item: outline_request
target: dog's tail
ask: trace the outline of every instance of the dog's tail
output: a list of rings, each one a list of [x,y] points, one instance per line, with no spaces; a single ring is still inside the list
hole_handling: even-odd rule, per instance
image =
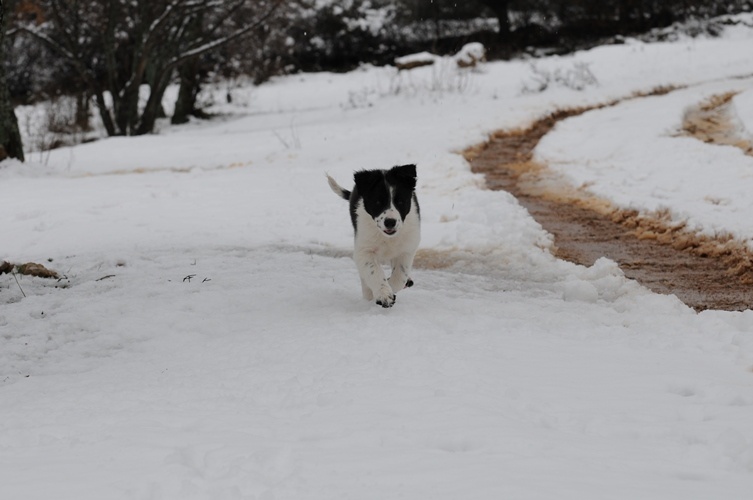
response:
[[[338,184],[331,176],[327,174],[328,183],[333,192],[340,197],[346,200],[350,200],[351,192],[345,189]]]

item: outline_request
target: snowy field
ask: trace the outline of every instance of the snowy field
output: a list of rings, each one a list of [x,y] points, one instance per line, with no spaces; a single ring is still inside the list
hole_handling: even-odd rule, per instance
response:
[[[486,191],[457,151],[481,141],[494,129],[523,126],[555,108],[598,104],[670,84],[685,88],[664,96],[633,100],[560,123],[536,152],[566,179],[624,206],[648,210],[666,208],[701,231],[727,231],[752,241],[753,159],[738,150],[676,136],[685,110],[716,93],[739,92],[733,101],[741,134],[753,135],[753,29],[731,26],[722,38],[647,44],[634,41],[536,62],[499,62],[459,73],[449,62],[400,74],[391,68],[365,68],[346,75],[310,74],[280,78],[262,86],[233,88],[233,105],[221,104],[226,88],[216,88],[218,120],[169,128],[148,137],[115,138],[30,156],[33,162],[0,164],[0,260],[43,263],[65,275],[59,282],[0,275],[0,499],[137,499],[599,499],[749,499],[753,488],[753,312],[694,312],[672,296],[659,296],[624,278],[615,264],[603,258],[589,269],[557,260],[549,252],[551,239],[510,194]],[[395,307],[386,310],[361,299],[346,203],[328,190],[325,171],[347,186],[354,170],[417,163],[424,232],[412,289],[399,293]],[[527,92],[538,77],[586,67],[595,79],[579,90],[553,80],[543,92]]]

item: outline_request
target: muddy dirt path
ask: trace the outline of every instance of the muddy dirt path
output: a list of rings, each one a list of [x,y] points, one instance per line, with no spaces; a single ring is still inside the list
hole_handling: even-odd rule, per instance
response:
[[[537,121],[527,129],[495,132],[486,143],[470,148],[464,152],[474,172],[484,173],[489,188],[509,191],[555,239],[555,256],[587,266],[604,256],[618,263],[625,275],[638,281],[655,292],[674,295],[694,309],[744,310],[753,308],[753,253],[744,244],[724,235],[713,239],[688,232],[680,225],[670,223],[669,214],[641,214],[616,208],[607,201],[563,187],[561,193],[536,189],[536,181],[550,174],[546,166],[532,161],[533,151],[541,138],[551,130],[558,121],[581,114],[597,107],[558,111]],[[732,137],[726,111],[731,95],[719,96],[689,112],[684,121],[684,133],[705,141],[737,145],[745,150],[750,145]],[[634,98],[666,93],[675,89],[664,88]],[[614,102],[604,106],[619,104]]]

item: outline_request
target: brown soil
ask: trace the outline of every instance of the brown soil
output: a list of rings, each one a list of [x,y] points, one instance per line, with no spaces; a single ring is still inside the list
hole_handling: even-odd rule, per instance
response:
[[[738,147],[748,155],[753,155],[753,144],[750,140],[737,136],[736,124],[729,117],[730,100],[738,93],[731,92],[714,96],[688,112],[684,118],[683,134],[694,137],[708,143]]]
[[[0,274],[17,272],[18,274],[37,277],[58,279],[59,275],[55,271],[51,270],[40,264],[31,262],[19,265],[15,265],[1,260],[0,265]]]
[[[547,167],[532,160],[533,151],[539,141],[558,121],[596,109],[592,107],[558,111],[537,121],[525,129],[495,132],[486,143],[468,149],[464,153],[474,172],[485,174],[488,188],[509,191],[555,239],[555,256],[590,267],[599,257],[607,257],[618,263],[626,276],[659,293],[672,294],[694,309],[744,310],[753,308],[753,254],[746,244],[724,235],[711,238],[695,234],[685,229],[683,224],[673,223],[669,213],[646,214],[623,210],[582,190],[562,185],[552,189],[553,174]],[[707,141],[735,145],[745,150],[746,144],[733,136],[725,107],[732,97],[724,95],[700,106],[685,117],[685,133]],[[645,95],[663,94],[675,89],[662,88]],[[549,178],[546,188],[542,181]]]

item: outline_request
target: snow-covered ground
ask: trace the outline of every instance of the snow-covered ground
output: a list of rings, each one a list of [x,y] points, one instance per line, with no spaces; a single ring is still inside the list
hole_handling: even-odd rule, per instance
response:
[[[688,228],[710,235],[729,233],[753,244],[753,195],[753,158],[737,147],[709,145],[690,137],[680,137],[684,112],[715,95],[740,91],[732,100],[732,118],[739,117],[738,136],[745,139],[753,128],[753,111],[748,103],[753,101],[753,75],[746,78],[701,84],[665,95],[627,101],[616,106],[590,112],[562,123],[538,144],[537,157],[575,187],[586,186],[589,192],[608,198],[621,207],[655,211],[670,210],[677,221],[688,221]]]
[[[733,104],[744,130],[753,131],[753,30],[732,27],[723,38],[649,44],[634,42],[538,61],[536,75],[586,65],[597,81],[580,92],[554,82],[542,93],[521,93],[535,73],[527,62],[492,63],[460,74],[448,63],[399,74],[389,68],[366,68],[346,75],[312,74],[281,78],[260,87],[233,89],[233,105],[216,105],[228,118],[166,129],[154,136],[110,139],[50,152],[42,164],[4,162],[0,168],[0,260],[42,262],[64,274],[60,282],[0,275],[0,498],[25,499],[500,499],[747,499],[753,486],[753,312],[694,312],[671,296],[656,295],[623,277],[615,263],[602,259],[589,269],[557,260],[547,252],[552,238],[507,193],[486,191],[457,151],[480,141],[493,129],[522,126],[554,108],[601,103],[668,84],[688,87],[664,96],[634,100],[561,123],[536,151],[572,181],[616,202],[647,210],[665,206],[705,230],[729,230],[749,240],[753,159],[736,150],[674,136],[686,108],[717,92],[740,91]],[[424,233],[412,289],[401,292],[392,310],[361,301],[357,273],[349,255],[353,239],[346,204],[330,193],[324,171],[346,184],[355,169],[385,167],[417,162]],[[726,202],[703,203],[706,196]]]

